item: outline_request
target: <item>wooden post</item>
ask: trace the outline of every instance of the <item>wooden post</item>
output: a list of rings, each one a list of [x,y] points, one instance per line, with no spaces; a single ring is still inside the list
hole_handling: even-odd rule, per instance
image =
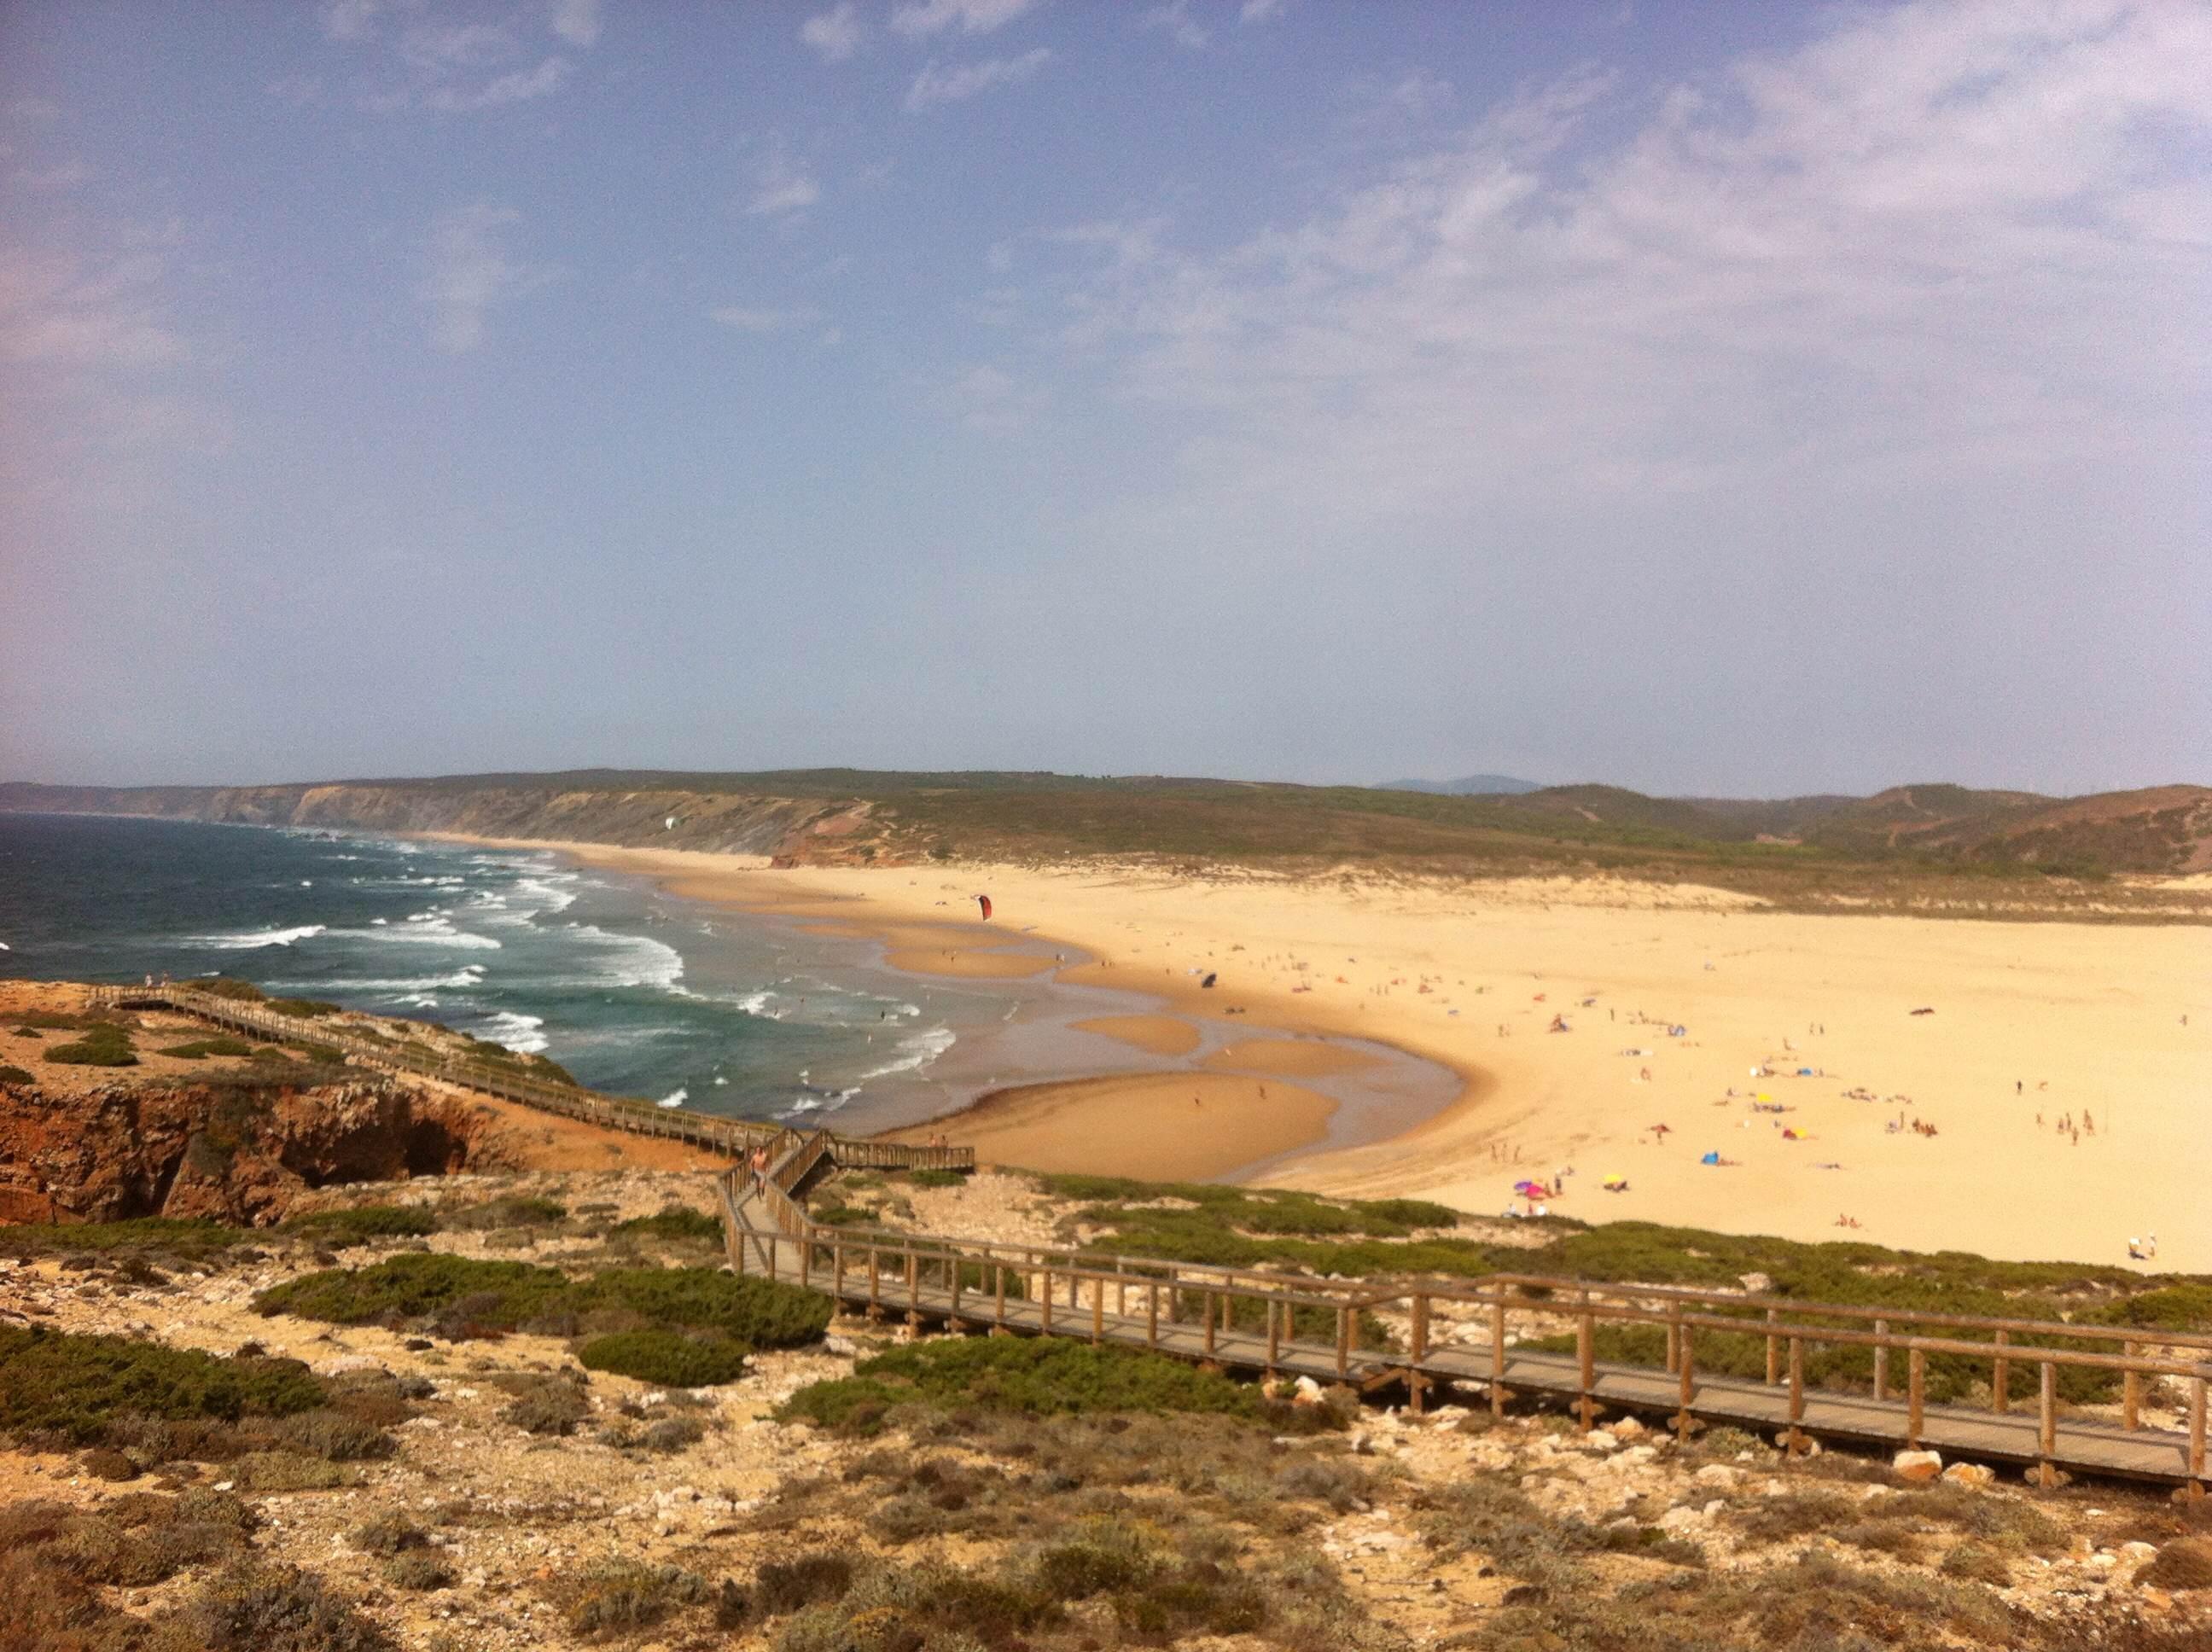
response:
[[[1417,1364],[1427,1357],[1430,1316],[1430,1299],[1425,1292],[1415,1294],[1413,1299],[1411,1315],[1411,1357]]]
[[[1048,1333],[1052,1328],[1054,1303],[1051,1285],[1051,1271],[1049,1263],[1042,1265],[1042,1282],[1040,1295],[1042,1318],[1042,1329]]]
[[[1095,1346],[1103,1339],[1103,1280],[1094,1279],[1091,1323],[1091,1341]]]
[[[2140,1426],[2141,1374],[2130,1369],[2124,1374],[2123,1412],[2124,1429],[2135,1432]],[[2138,1356],[2138,1345],[2131,1340],[2123,1343],[2124,1356],[2131,1359]]]
[[[1147,1316],[1147,1346],[1157,1350],[1158,1344],[1159,1305],[1159,1285],[1156,1281],[1150,1285]]]
[[[1266,1374],[1271,1378],[1275,1375],[1279,1347],[1279,1304],[1271,1298],[1266,1302],[1267,1324]]]
[[[2056,1454],[2056,1366],[2054,1362],[2045,1360],[2040,1364],[2038,1483],[2045,1490],[2056,1484],[2052,1460]]]
[[[2005,1414],[2008,1409],[2009,1363],[2002,1351],[2009,1345],[2008,1332],[1999,1328],[1995,1333],[1995,1345],[1998,1351],[1994,1363],[1993,1382],[1993,1411],[1998,1414]]]
[[[1347,1379],[1352,1329],[1352,1309],[1348,1306],[1340,1304],[1337,1311],[1336,1358],[1336,1374],[1340,1382]]]
[[[1003,1261],[994,1261],[994,1324],[1003,1326],[1006,1320],[1006,1267]]]
[[[1885,1401],[1888,1396],[1888,1378],[1889,1349],[1887,1342],[1888,1328],[1887,1320],[1876,1319],[1874,1323],[1875,1333],[1879,1339],[1874,1353],[1874,1378],[1875,1397],[1877,1401]]]
[[[1215,1351],[1216,1333],[1212,1293],[1206,1292],[1203,1300],[1203,1312],[1204,1331],[1203,1345],[1205,1352],[1210,1358]]]
[[[1694,1360],[1692,1334],[1686,1327],[1683,1332],[1679,1351],[1679,1406],[1675,1421],[1678,1440],[1686,1446],[1691,1438],[1693,1424],[1692,1415]]]
[[[908,1245],[906,1254],[906,1280],[908,1295],[908,1323],[919,1323],[919,1257]]]
[[[1666,1370],[1671,1373],[1679,1371],[1680,1363],[1683,1331],[1681,1321],[1682,1310],[1679,1298],[1669,1302],[1666,1345]]]
[[[1803,1364],[1803,1342],[1802,1337],[1793,1335],[1789,1339],[1790,1425],[1786,1438],[1786,1455],[1793,1457],[1802,1452],[1803,1442],[1801,1428],[1804,1408]]]
[[[2203,1497],[2206,1491],[2207,1466],[2207,1378],[2200,1376],[2192,1378],[2189,1406],[2188,1468],[2191,1480],[2190,1493],[2192,1497]]]
[[[1581,1430],[1586,1434],[1592,1429],[1596,1408],[1595,1400],[1594,1315],[1585,1309],[1578,1318],[1577,1333],[1580,1396],[1577,1405]]]
[[[1777,1336],[1771,1332],[1766,1337],[1765,1353],[1765,1383],[1771,1387],[1778,1382],[1779,1349]],[[1771,1327],[1778,1320],[1778,1310],[1770,1308],[1766,1312],[1765,1318]]]
[[[951,1315],[956,1321],[960,1317],[962,1302],[963,1260],[956,1251],[948,1264],[950,1276],[949,1287]]]
[[[1924,1351],[1914,1346],[1908,1353],[1908,1395],[1906,1443],[1909,1448],[1919,1449],[1924,1419],[1924,1387],[1926,1358]]]
[[[1126,1317],[1127,1314],[1127,1297],[1126,1261],[1124,1258],[1116,1256],[1115,1265],[1116,1281],[1117,1299],[1116,1312],[1118,1316]]]
[[[841,1302],[843,1298],[846,1268],[845,1249],[842,1242],[832,1242],[833,1296]]]
[[[1507,1399],[1504,1383],[1506,1355],[1505,1344],[1507,1309],[1502,1292],[1492,1304],[1492,1313],[1490,1406],[1493,1418],[1502,1418]]]

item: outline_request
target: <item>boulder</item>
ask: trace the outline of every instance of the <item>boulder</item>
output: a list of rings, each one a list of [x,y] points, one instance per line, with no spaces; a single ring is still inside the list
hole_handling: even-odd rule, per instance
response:
[[[1942,1471],[1941,1479],[1947,1483],[1978,1489],[1992,1485],[1996,1478],[1996,1471],[1984,1465],[1961,1461],[1954,1463]]]
[[[1606,1430],[1617,1441],[1631,1441],[1639,1437],[1646,1432],[1644,1425],[1636,1418],[1624,1416],[1609,1424]]]
[[[1933,1450],[1905,1449],[1898,1452],[1893,1459],[1893,1469],[1902,1479],[1917,1484],[1934,1480],[1942,1472],[1943,1465],[1940,1455]]]

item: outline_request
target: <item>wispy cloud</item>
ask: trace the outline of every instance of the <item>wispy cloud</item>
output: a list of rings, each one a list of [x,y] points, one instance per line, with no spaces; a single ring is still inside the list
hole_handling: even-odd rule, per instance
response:
[[[939,390],[932,399],[939,411],[969,428],[994,435],[1012,435],[1031,425],[1049,404],[1043,392],[995,365],[985,363],[966,368]]]
[[[2189,161],[2212,133],[2212,103],[2195,68],[2212,59],[2212,12],[2170,7],[2060,12],[1909,4],[1847,25],[1797,52],[1741,60],[1720,81],[1658,100],[1589,72],[1499,106],[1452,141],[1316,202],[1311,215],[1223,252],[1088,226],[1066,239],[1110,255],[1041,297],[1035,319],[1083,360],[1119,361],[1122,392],[1137,402],[1184,410],[1206,434],[1185,449],[1197,495],[1372,519],[1432,509],[1460,515],[1588,493],[1652,497],[1838,474],[1966,477],[2168,439],[2177,412],[2212,381],[2212,349],[2172,296],[2212,277],[2212,185]]]
[[[456,354],[474,350],[484,341],[489,313],[499,304],[543,285],[552,270],[518,262],[508,255],[505,243],[523,216],[515,208],[477,202],[449,210],[434,223],[427,242],[428,270],[416,295],[429,310],[431,341],[441,349]]]
[[[81,159],[72,159],[45,167],[19,167],[11,173],[12,180],[25,190],[38,193],[64,193],[79,187],[94,176],[94,169]]]
[[[289,75],[271,81],[264,88],[267,94],[295,108],[303,108],[320,101],[325,85],[320,76],[309,75]]]
[[[474,88],[444,85],[433,88],[424,94],[422,100],[429,107],[449,112],[468,112],[535,99],[555,93],[566,82],[573,67],[565,58],[549,57],[531,70],[510,71]]]
[[[1157,5],[1142,13],[1138,21],[1139,29],[1164,32],[1184,50],[1201,50],[1210,42],[1210,33],[1193,15],[1190,0],[1166,0],[1166,3]]]
[[[1035,0],[921,0],[896,8],[889,22],[893,31],[908,39],[925,38],[951,29],[970,34],[991,33],[1031,10]]]
[[[587,50],[597,44],[603,29],[599,0],[552,0],[550,26],[554,33],[574,47]]]
[[[0,248],[0,356],[14,361],[104,369],[136,370],[172,366],[189,360],[191,351],[165,316],[161,284],[167,260],[155,251],[129,251],[95,259],[17,246]]]
[[[376,21],[383,8],[380,0],[329,0],[320,12],[325,32],[334,40],[351,44],[371,39],[376,32]]]
[[[1240,22],[1248,24],[1272,21],[1280,16],[1285,9],[1285,0],[1243,0],[1239,15]]]
[[[819,312],[811,307],[784,307],[728,305],[714,308],[708,313],[715,323],[738,331],[755,334],[775,333],[806,325],[819,319]]]
[[[842,62],[854,56],[865,39],[865,27],[852,0],[842,0],[829,11],[808,17],[800,27],[800,39],[830,62]]]
[[[515,38],[504,27],[484,24],[465,24],[440,21],[418,24],[404,31],[398,46],[402,58],[418,69],[433,73],[494,62],[514,51]]]
[[[746,210],[752,216],[780,216],[805,210],[820,200],[821,190],[816,179],[778,144],[757,168],[755,191]]]
[[[1048,48],[1038,47],[1017,58],[988,59],[971,64],[942,68],[933,60],[924,67],[908,89],[904,106],[910,112],[919,112],[939,105],[963,100],[995,88],[1025,82],[1051,60],[1053,54]]]

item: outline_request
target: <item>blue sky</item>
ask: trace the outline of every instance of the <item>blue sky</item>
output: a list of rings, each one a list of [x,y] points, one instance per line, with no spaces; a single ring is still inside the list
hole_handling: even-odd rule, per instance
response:
[[[2185,4],[1349,6],[1302,0],[847,0],[830,7],[552,0],[143,5],[22,1],[0,23],[0,776],[82,780],[250,780],[573,766],[1024,768],[1355,780],[1490,769],[1683,793],[1780,794],[1939,778],[2066,792],[2212,777],[2212,10]]]

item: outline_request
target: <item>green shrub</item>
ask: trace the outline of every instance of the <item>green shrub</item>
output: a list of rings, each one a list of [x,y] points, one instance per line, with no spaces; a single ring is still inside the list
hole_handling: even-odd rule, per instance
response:
[[[260,988],[245,981],[217,977],[189,983],[192,990],[220,998],[246,1002],[259,1003],[264,1000],[265,995]]]
[[[330,1590],[319,1577],[285,1565],[249,1560],[238,1562],[215,1578],[176,1616],[175,1625],[188,1643],[207,1652],[397,1652],[397,1643],[343,1597]]]
[[[724,1235],[720,1219],[686,1206],[671,1205],[652,1216],[630,1218],[617,1224],[613,1231],[668,1241],[704,1241],[720,1243]]]
[[[945,1188],[960,1185],[967,1179],[960,1171],[933,1168],[918,1168],[907,1173],[907,1180],[915,1187],[927,1188]]]
[[[351,1546],[365,1553],[389,1555],[428,1546],[428,1534],[402,1514],[387,1513],[356,1528],[350,1535]]]
[[[2212,1331],[2212,1282],[2189,1282],[2140,1291],[2082,1317],[2106,1324],[2168,1331],[2195,1332]]]
[[[62,1254],[120,1254],[166,1256],[197,1261],[211,1260],[253,1237],[247,1230],[207,1221],[159,1218],[138,1218],[108,1223],[0,1227],[0,1254],[23,1256]]]
[[[11,1085],[28,1085],[34,1082],[33,1075],[26,1070],[11,1065],[0,1065],[0,1084]]]
[[[2000,1588],[2009,1587],[2011,1581],[2011,1565],[2005,1557],[1997,1551],[1977,1543],[1966,1542],[1957,1545],[1945,1557],[1938,1570],[1946,1576],[1966,1579]]]
[[[138,1064],[130,1034],[121,1026],[110,1023],[88,1023],[82,1037],[71,1042],[50,1048],[42,1053],[42,1059],[52,1064],[118,1067]]]
[[[0,1327],[0,1426],[16,1431],[57,1435],[86,1445],[102,1441],[112,1424],[127,1416],[174,1419],[286,1416],[317,1407],[325,1398],[322,1385],[297,1361],[220,1357],[131,1339]]]
[[[264,999],[264,1008],[275,1013],[295,1019],[317,1019],[343,1013],[342,1006],[331,1002],[294,998]]]
[[[453,1230],[473,1230],[556,1224],[568,1218],[568,1207],[556,1200],[533,1195],[509,1195],[442,1214],[443,1224]]]
[[[828,1296],[758,1278],[705,1268],[638,1268],[605,1271],[578,1285],[579,1308],[619,1308],[643,1316],[650,1328],[684,1328],[719,1333],[733,1342],[755,1350],[800,1346],[818,1340],[828,1325],[834,1306]]]
[[[558,1271],[513,1261],[489,1260],[427,1252],[395,1255],[366,1268],[325,1270],[286,1281],[257,1295],[253,1306],[264,1315],[285,1313],[342,1325],[428,1318],[466,1304],[468,1325],[482,1329],[509,1330],[558,1302],[571,1290],[570,1281]]]
[[[247,1453],[231,1461],[225,1473],[240,1488],[254,1493],[276,1494],[330,1490],[354,1483],[357,1474],[349,1467],[303,1452],[285,1450]]]
[[[508,1379],[505,1384],[514,1397],[502,1412],[502,1420],[532,1435],[566,1438],[590,1413],[590,1406],[582,1393],[572,1383],[558,1377],[530,1376]]]
[[[569,1626],[580,1633],[596,1636],[649,1627],[678,1607],[702,1603],[709,1598],[712,1589],[702,1576],[672,1564],[655,1565],[621,1559],[603,1563],[589,1570],[579,1582],[566,1613]]]
[[[254,1047],[242,1040],[226,1036],[218,1036],[193,1041],[163,1048],[157,1052],[162,1055],[187,1060],[198,1060],[211,1056],[226,1057],[245,1057],[252,1054]]]
[[[793,1395],[781,1414],[848,1431],[872,1433],[890,1406],[910,1401],[1044,1415],[1108,1412],[1190,1412],[1254,1419],[1263,1413],[1256,1389],[1164,1356],[1054,1339],[975,1338],[931,1341],[891,1351],[859,1364],[853,1377],[812,1384]]]
[[[587,1341],[578,1352],[579,1360],[588,1369],[611,1372],[666,1387],[691,1388],[736,1382],[745,1372],[745,1345],[720,1336],[701,1339],[667,1330],[646,1330],[611,1333]]]
[[[427,1236],[437,1230],[435,1215],[423,1207],[386,1205],[371,1205],[310,1212],[289,1218],[282,1224],[283,1231],[320,1236],[338,1243],[357,1243],[377,1238]]]
[[[394,1588],[410,1592],[433,1591],[450,1587],[455,1580],[452,1568],[439,1554],[427,1550],[415,1549],[390,1557],[380,1567],[383,1576]]]
[[[698,1442],[704,1436],[704,1426],[696,1419],[689,1417],[667,1417],[656,1421],[646,1429],[639,1442],[647,1450],[672,1452]]]
[[[2136,1577],[2138,1585],[2172,1591],[2212,1589],[2212,1539],[2184,1537],[2166,1543]]]

